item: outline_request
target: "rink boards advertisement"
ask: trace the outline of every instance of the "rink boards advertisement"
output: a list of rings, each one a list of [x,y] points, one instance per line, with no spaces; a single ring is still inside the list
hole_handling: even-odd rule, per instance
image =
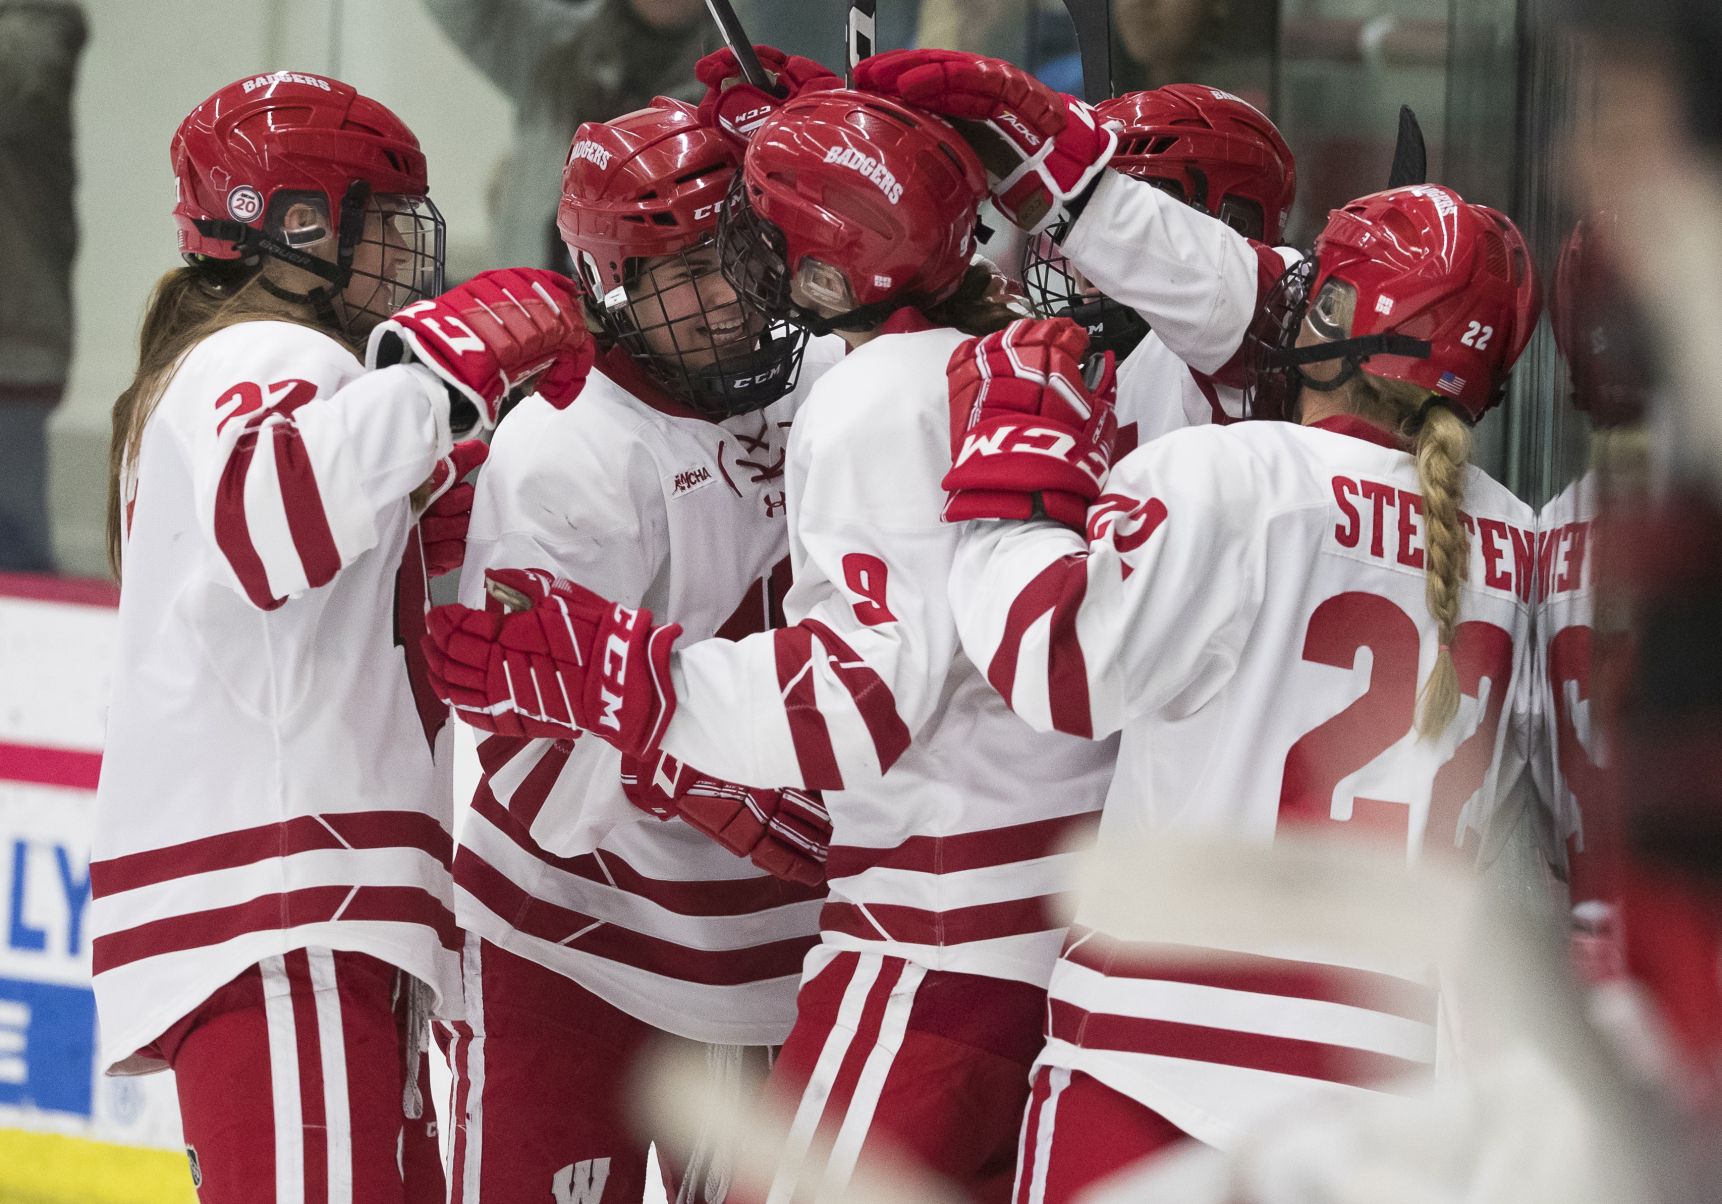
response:
[[[186,1169],[171,1075],[119,1078],[104,1077],[98,1062],[94,997],[90,985],[89,842],[116,625],[112,590],[105,585],[0,575],[0,1200],[147,1203],[195,1199]]]

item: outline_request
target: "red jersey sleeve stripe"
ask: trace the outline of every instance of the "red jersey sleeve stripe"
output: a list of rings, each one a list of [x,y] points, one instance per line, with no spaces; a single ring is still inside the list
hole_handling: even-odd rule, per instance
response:
[[[773,637],[778,680],[789,725],[792,742],[805,786],[813,789],[840,790],[844,786],[825,718],[818,708],[812,673],[812,632],[802,624],[774,630]]]
[[[1233,1066],[1240,1068],[1377,1089],[1392,1089],[1409,1079],[1426,1081],[1433,1071],[1429,1064],[1381,1053],[1303,1039],[1253,1033],[1192,1024],[1087,1011],[1057,998],[1050,1001],[1050,1036],[1078,1046]]]
[[[526,774],[509,798],[507,810],[527,831],[536,820],[547,800],[548,796],[566,765],[574,747],[573,741],[558,741],[552,744]],[[493,799],[495,793],[487,791]]]
[[[911,734],[896,708],[894,695],[879,674],[830,628],[818,620],[804,619],[799,625],[811,631],[832,655],[833,671],[849,692],[871,736],[882,772],[889,769],[910,746]]]
[[[419,887],[333,885],[267,894],[239,904],[169,917],[96,937],[92,949],[93,972],[102,974],[147,958],[217,945],[248,933],[286,929],[336,920],[408,923],[432,928],[444,948],[453,950],[459,947],[459,931],[452,913],[433,895]]]
[[[1089,739],[1093,734],[1086,663],[1077,632],[1077,619],[1087,586],[1087,555],[1075,552],[1047,565],[1013,600],[1007,613],[1003,637],[987,669],[987,678],[1008,704],[1013,702],[1013,692],[1019,671],[1022,644],[1029,628],[1043,616],[1050,614],[1047,688],[1052,724],[1057,731]]]
[[[214,512],[214,532],[217,546],[232,568],[247,598],[260,609],[271,610],[279,607],[286,599],[274,595],[270,588],[267,573],[250,535],[245,502],[245,489],[256,449],[257,432],[248,429],[240,435],[229,455],[217,488]]]
[[[453,861],[452,837],[433,816],[414,811],[373,811],[296,817],[287,821],[197,839],[157,849],[91,862],[90,871],[93,898],[98,899],[156,884],[313,850],[342,848],[365,849],[417,848],[447,866]]]
[[[288,527],[309,586],[315,588],[332,580],[343,565],[326,515],[310,457],[298,428],[288,421],[272,424],[276,474]]]

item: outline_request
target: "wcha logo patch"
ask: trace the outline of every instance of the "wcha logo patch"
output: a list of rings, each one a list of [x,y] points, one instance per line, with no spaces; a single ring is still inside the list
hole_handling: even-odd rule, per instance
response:
[[[672,497],[680,497],[709,485],[715,478],[709,466],[700,465],[696,467],[677,472],[672,480]]]

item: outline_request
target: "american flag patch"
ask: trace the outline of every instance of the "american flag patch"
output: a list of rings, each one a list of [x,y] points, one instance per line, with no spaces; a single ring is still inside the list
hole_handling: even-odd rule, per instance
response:
[[[1444,372],[1437,382],[1435,387],[1436,391],[1456,395],[1464,389],[1466,381],[1452,372]]]

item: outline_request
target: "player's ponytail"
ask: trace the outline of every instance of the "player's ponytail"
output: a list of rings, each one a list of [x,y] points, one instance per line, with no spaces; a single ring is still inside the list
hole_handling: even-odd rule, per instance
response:
[[[299,320],[282,312],[282,305],[260,289],[252,288],[258,270],[235,261],[207,261],[170,270],[158,283],[147,306],[140,332],[138,368],[130,385],[117,397],[112,413],[107,514],[107,549],[111,571],[119,578],[124,514],[124,481],[139,452],[145,426],[180,359],[197,342],[225,326],[256,319]]]
[[[1418,728],[1423,737],[1433,738],[1446,728],[1457,713],[1460,690],[1452,650],[1459,621],[1460,597],[1469,567],[1469,535],[1461,516],[1466,468],[1471,454],[1471,433],[1468,424],[1448,405],[1436,403],[1423,405],[1414,422],[1413,450],[1424,511],[1426,595],[1430,613],[1437,623],[1439,646],[1434,667],[1421,695]]]
[[[923,316],[936,326],[954,328],[971,337],[977,337],[1003,329],[1020,318],[1030,315],[1027,309],[1014,309],[1005,295],[1001,293],[1001,279],[989,265],[977,263],[968,267],[956,291],[940,302],[922,308]]]
[[[1421,692],[1417,723],[1419,734],[1432,739],[1445,729],[1457,713],[1460,691],[1452,650],[1458,626],[1462,589],[1468,577],[1470,541],[1462,516],[1466,471],[1471,455],[1471,427],[1451,407],[1413,384],[1358,372],[1349,389],[1349,408],[1360,417],[1400,432],[1414,457],[1422,502],[1427,606],[1437,626],[1438,651],[1434,667]]]

